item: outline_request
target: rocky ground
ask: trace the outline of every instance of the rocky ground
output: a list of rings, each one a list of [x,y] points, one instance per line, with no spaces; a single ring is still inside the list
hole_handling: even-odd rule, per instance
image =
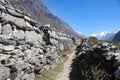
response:
[[[62,56],[66,54],[61,54],[62,51],[67,50],[71,48],[73,42],[72,37],[63,33],[63,32],[58,31],[54,28],[48,24],[46,25],[40,26],[36,25],[39,24],[34,20],[32,19],[30,15],[26,14],[12,6],[7,0],[0,0],[0,80],[33,80],[35,79],[35,75],[41,75],[41,72],[50,68],[53,68],[62,62]]]

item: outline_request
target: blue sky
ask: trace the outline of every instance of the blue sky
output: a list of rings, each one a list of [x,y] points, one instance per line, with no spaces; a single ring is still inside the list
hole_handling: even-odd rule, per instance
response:
[[[84,34],[88,36],[92,34],[93,33],[99,33],[103,31],[109,31],[111,32],[116,30],[120,28],[120,0],[42,0],[43,2],[53,14],[57,16],[66,22],[76,31],[82,32]]]

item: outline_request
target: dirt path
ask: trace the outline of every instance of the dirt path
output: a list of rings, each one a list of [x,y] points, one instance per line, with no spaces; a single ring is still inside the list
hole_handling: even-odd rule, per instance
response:
[[[72,63],[72,61],[75,55],[75,49],[73,49],[73,52],[69,54],[68,55],[68,62],[67,60],[64,64],[64,68],[62,72],[57,75],[57,79],[55,80],[69,80],[69,73],[71,72],[71,68],[70,67]]]

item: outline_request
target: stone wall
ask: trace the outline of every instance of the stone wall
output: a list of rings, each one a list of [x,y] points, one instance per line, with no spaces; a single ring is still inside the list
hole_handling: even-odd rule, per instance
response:
[[[91,46],[90,42],[91,44],[90,40],[86,39],[83,39],[82,43],[78,46],[76,50],[77,50],[76,54],[77,58],[74,61],[72,65],[73,66],[71,74],[71,79],[69,80],[119,80],[120,78],[120,51],[117,47],[117,46],[114,45],[114,43],[101,42],[100,44],[96,43],[98,44],[92,44]]]
[[[49,69],[54,67],[62,62],[62,58],[59,52],[64,50],[66,49],[70,49],[70,46],[71,48],[73,42],[70,36],[58,31],[50,26],[50,25],[37,26],[37,22],[32,19],[29,14],[25,14],[11,5],[7,0],[0,0],[0,63],[0,80],[34,80],[35,78],[35,74],[39,74],[40,75],[42,71]]]
[[[63,51],[64,50],[69,50],[71,48],[73,41],[71,36],[64,34],[61,30],[61,32],[52,27],[48,24],[46,25],[42,25],[44,26],[40,27],[40,31],[41,29],[44,33],[44,34],[43,38],[46,44],[46,45],[50,45],[63,46],[63,49],[60,49],[60,47],[56,48]]]

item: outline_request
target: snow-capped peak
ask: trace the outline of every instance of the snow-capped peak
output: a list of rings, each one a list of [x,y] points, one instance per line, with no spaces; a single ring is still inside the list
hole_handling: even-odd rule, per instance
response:
[[[100,37],[107,36],[105,35],[111,32],[106,31],[102,31],[104,32],[96,33],[91,34],[91,36],[96,37]]]
[[[112,40],[114,36],[116,33],[116,32],[103,31],[99,33],[95,33],[91,34],[91,36],[96,37],[99,39],[104,40]]]

